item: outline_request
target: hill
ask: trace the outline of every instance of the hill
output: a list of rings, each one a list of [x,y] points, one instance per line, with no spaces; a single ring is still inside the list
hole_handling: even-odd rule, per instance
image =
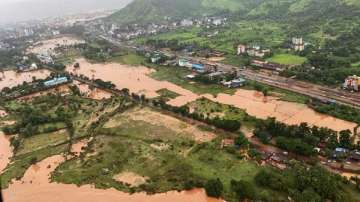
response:
[[[260,3],[261,3],[265,0],[256,0],[252,1],[244,0],[134,0],[131,4],[109,17],[109,21],[120,23],[122,24],[127,23],[145,23],[157,21],[162,21],[168,18],[176,18],[193,17],[200,16],[209,15],[224,11],[229,11],[233,13],[240,11],[244,11],[248,12],[249,8],[253,8]]]
[[[109,21],[122,24],[129,23],[146,23],[150,22],[163,21],[168,18],[182,18],[209,15],[226,11],[235,17],[248,18],[252,19],[257,18],[262,18],[280,20],[295,20],[304,22],[316,20],[316,21],[326,19],[326,20],[350,17],[355,16],[359,16],[360,2],[356,0],[251,0],[253,1],[245,0],[134,0],[128,6],[109,17]]]

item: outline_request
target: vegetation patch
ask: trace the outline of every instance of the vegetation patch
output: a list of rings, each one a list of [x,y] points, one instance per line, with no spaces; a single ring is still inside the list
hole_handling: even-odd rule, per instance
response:
[[[155,92],[158,93],[160,95],[160,99],[164,99],[167,100],[174,99],[179,96],[180,96],[180,95],[174,92],[167,89],[161,89]]]
[[[307,61],[307,59],[306,58],[295,55],[289,54],[277,54],[267,60],[270,62],[272,62],[285,65],[300,65]]]

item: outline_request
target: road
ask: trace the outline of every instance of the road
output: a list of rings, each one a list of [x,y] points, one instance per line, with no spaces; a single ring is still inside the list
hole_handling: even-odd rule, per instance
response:
[[[238,71],[238,75],[250,80],[256,81],[267,85],[283,89],[298,93],[317,99],[327,101],[335,101],[340,104],[351,106],[355,108],[360,109],[360,93],[353,93],[339,89],[335,89],[327,86],[322,86],[293,79],[284,77],[274,74],[267,73],[260,71],[256,71],[248,69]],[[211,62],[203,58],[200,58],[185,56],[178,53],[171,53],[178,56],[178,58],[182,58],[205,64],[217,65],[218,70],[229,71],[235,69],[237,70],[241,68],[234,66],[225,64],[217,62]],[[137,47],[117,41],[114,39],[101,35],[100,36],[101,38],[106,40],[120,47],[124,47],[130,49],[136,49]],[[152,51],[152,49],[148,47],[141,47],[147,51]]]

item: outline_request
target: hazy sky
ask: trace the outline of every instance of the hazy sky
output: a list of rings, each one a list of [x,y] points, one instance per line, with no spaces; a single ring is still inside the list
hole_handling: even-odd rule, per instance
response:
[[[11,22],[28,20],[41,18],[62,16],[63,15],[78,13],[82,13],[88,11],[104,9],[119,9],[133,0],[0,0],[0,24]]]

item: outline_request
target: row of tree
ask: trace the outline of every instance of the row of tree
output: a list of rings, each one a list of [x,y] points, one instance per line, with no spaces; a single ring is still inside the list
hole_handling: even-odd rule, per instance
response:
[[[359,144],[354,144],[351,135],[351,131],[347,130],[340,131],[339,133],[331,129],[322,127],[320,128],[316,126],[311,127],[306,124],[308,123],[302,123],[299,125],[287,125],[283,123],[276,121],[275,118],[269,118],[263,121],[259,120],[257,124],[254,133],[257,137],[261,139],[264,143],[268,143],[272,137],[276,137],[276,143],[280,148],[299,154],[309,156],[316,154],[314,148],[318,146],[320,143],[324,144],[327,149],[332,150],[338,147],[349,149],[359,149]]]

